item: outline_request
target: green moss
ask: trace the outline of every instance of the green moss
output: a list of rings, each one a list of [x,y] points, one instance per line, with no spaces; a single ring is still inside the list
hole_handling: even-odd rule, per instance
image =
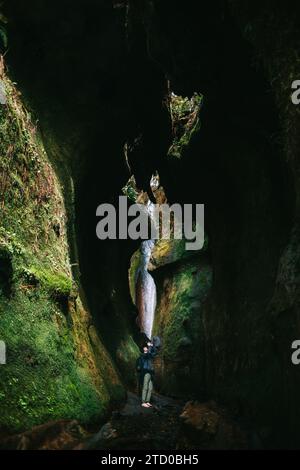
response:
[[[131,298],[133,303],[135,304],[136,300],[136,290],[137,272],[141,259],[141,255],[140,250],[137,250],[132,256],[131,258],[130,265],[128,273],[129,279],[129,286]]]
[[[153,334],[162,337],[162,349],[160,353],[161,363],[157,366],[157,381],[161,386],[161,390],[165,393],[185,395],[193,390],[199,390],[201,386],[201,380],[199,371],[203,353],[201,356],[201,336],[203,328],[202,323],[202,309],[212,284],[212,270],[202,254],[207,250],[208,240],[206,235],[203,248],[197,252],[186,250],[185,246],[186,240],[157,240],[152,254],[149,269],[157,271],[158,302],[155,315]],[[132,257],[129,272],[129,280],[131,296],[135,300],[135,292],[136,274],[140,258],[140,253],[138,249]],[[192,345],[189,349],[184,347],[184,343]],[[187,376],[182,373],[188,369]]]
[[[198,258],[188,260],[176,267],[171,265],[169,275],[164,275],[163,282],[159,289],[158,303],[155,316],[154,333],[162,338],[162,349],[160,355],[162,363],[158,373],[162,393],[170,393],[174,395],[185,396],[193,391],[199,392],[201,388],[201,369],[203,361],[202,351],[204,338],[202,320],[204,303],[211,288],[212,280],[212,268],[204,261]]]
[[[190,304],[190,294],[194,280],[191,268],[187,268],[179,273],[174,279],[171,293],[170,291],[169,300],[172,306],[172,310],[170,310],[170,315],[166,323],[164,331],[164,355],[169,359],[176,357],[179,341],[185,335],[184,328],[184,323],[191,313]]]
[[[138,191],[136,186],[136,182],[134,176],[131,176],[131,177],[126,184],[122,189],[123,194],[126,195],[131,202],[136,202],[138,194]]]
[[[99,339],[92,341],[88,332],[92,319],[82,306],[77,292],[73,297],[74,286],[69,259],[69,250],[66,229],[66,213],[61,187],[44,149],[39,135],[14,86],[6,76],[1,80],[5,87],[7,104],[0,107],[0,191],[3,196],[0,203],[0,339],[5,341],[7,349],[7,364],[0,367],[0,402],[3,411],[0,417],[0,429],[13,433],[54,419],[75,418],[84,423],[97,421],[107,413],[112,398],[119,401],[124,391],[110,358]],[[62,297],[69,298],[67,305],[57,301]],[[11,291],[5,284],[12,282]]]
[[[24,273],[30,282],[33,280],[39,282],[44,289],[50,293],[57,295],[70,296],[72,289],[72,279],[63,273],[53,273],[41,267],[39,268],[31,267],[28,269],[24,269]]]
[[[101,396],[84,364],[76,361],[76,350],[72,334],[68,328],[66,320],[59,310],[47,296],[37,292],[29,295],[19,291],[11,301],[0,298],[0,336],[7,346],[7,364],[0,367],[2,412],[0,418],[0,427],[13,432],[54,419],[65,418],[76,418],[83,422],[94,420],[101,416],[107,406],[107,392]]]
[[[173,142],[168,151],[168,155],[177,158],[181,158],[183,151],[189,144],[193,136],[200,128],[200,122],[199,115],[202,104],[203,98],[202,94],[194,93],[191,99],[184,97],[178,96],[171,92],[169,99],[169,110],[172,122],[173,136]]]
[[[32,259],[38,260],[52,271],[63,271],[67,274],[70,270],[67,254],[67,244],[65,226],[65,210],[59,183],[51,167],[37,131],[31,121],[30,115],[23,106],[18,93],[8,78],[4,77],[1,81],[4,85],[8,105],[0,107],[0,190],[3,197],[1,201],[0,244],[6,244],[11,251],[21,250],[25,261],[29,264]],[[54,229],[58,224],[60,228],[59,238]]]
[[[151,259],[149,265],[149,269],[152,270],[164,265],[171,264],[177,261],[187,259],[195,256],[195,251],[186,249],[187,240],[183,238],[179,240],[175,239],[161,239],[156,242],[153,250],[152,251]],[[203,252],[207,251],[208,243],[208,238],[206,234],[205,235],[204,244],[201,250],[196,250],[196,252]]]
[[[134,376],[134,373],[136,361],[140,353],[139,349],[137,345],[134,341],[131,335],[127,335],[125,339],[121,341],[120,345],[117,350],[116,355],[118,364],[122,370],[123,375],[125,378],[126,382],[131,383]]]

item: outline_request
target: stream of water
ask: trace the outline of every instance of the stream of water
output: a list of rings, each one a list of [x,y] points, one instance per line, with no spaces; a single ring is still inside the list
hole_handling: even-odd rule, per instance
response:
[[[156,284],[152,276],[148,271],[148,265],[155,242],[152,240],[143,240],[140,247],[141,256],[140,263],[137,271],[136,284],[136,303],[139,313],[139,325],[141,332],[145,334],[150,340],[152,337],[152,332],[155,315],[156,304],[157,300]],[[153,223],[152,213],[153,215],[154,204],[149,201],[145,208],[145,209]]]

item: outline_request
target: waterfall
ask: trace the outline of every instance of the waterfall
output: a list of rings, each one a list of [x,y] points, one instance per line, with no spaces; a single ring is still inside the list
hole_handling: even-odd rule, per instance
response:
[[[140,251],[141,255],[140,262],[136,275],[136,303],[139,313],[139,323],[140,331],[144,333],[151,340],[155,313],[157,297],[155,281],[152,276],[148,271],[148,265],[151,255],[152,250],[154,247],[154,240],[146,240],[141,242]],[[152,218],[154,204],[148,200],[148,204],[144,206],[151,220]]]
[[[157,294],[155,282],[148,270],[148,266],[155,243],[153,239],[141,241],[140,250],[140,255],[139,264],[135,272],[134,282],[135,286],[135,297],[134,302],[139,312],[138,319],[138,324],[141,332],[145,334],[149,340],[152,338],[152,333],[154,321],[157,298]],[[147,193],[137,188],[134,176],[133,174],[122,189],[123,192],[130,200],[135,202],[139,207],[140,211],[146,213],[151,223],[151,228],[154,228],[156,233],[159,228],[159,221],[155,216],[156,205],[150,199]],[[150,186],[156,200],[158,204],[166,201],[164,194],[163,188],[160,188],[160,182],[158,172],[151,176]],[[151,236],[154,237],[153,233],[151,230]],[[157,194],[159,198],[157,201]]]

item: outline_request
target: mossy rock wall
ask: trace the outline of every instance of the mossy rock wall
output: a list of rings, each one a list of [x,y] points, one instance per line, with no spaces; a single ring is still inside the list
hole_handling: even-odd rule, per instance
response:
[[[205,388],[204,379],[204,365],[205,361],[204,352],[205,336],[204,332],[203,313],[210,290],[212,281],[212,268],[204,257],[197,256],[187,261],[168,266],[155,273],[158,290],[158,303],[155,316],[154,335],[160,336],[162,343],[162,348],[156,360],[156,387],[164,393],[174,396],[190,397],[199,396]]]
[[[124,390],[111,358],[98,337],[90,316],[82,304],[78,287],[72,277],[66,228],[67,218],[60,184],[50,163],[37,130],[24,106],[14,84],[2,73],[1,84],[6,96],[6,104],[0,107],[0,339],[5,341],[7,349],[7,364],[0,366],[0,402],[2,409],[0,420],[0,430],[13,433],[52,420],[64,418],[77,419],[83,423],[90,423],[104,417],[112,403],[124,398]]]

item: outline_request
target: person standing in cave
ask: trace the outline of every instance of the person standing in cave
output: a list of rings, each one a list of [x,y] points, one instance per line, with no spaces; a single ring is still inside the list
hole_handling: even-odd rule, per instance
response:
[[[153,363],[153,359],[157,353],[157,348],[149,341],[146,346],[143,347],[143,352],[137,360],[136,367],[138,374],[139,387],[139,391],[141,394],[142,403],[141,406],[147,408],[152,407],[152,404],[150,403],[153,386],[154,368]]]

